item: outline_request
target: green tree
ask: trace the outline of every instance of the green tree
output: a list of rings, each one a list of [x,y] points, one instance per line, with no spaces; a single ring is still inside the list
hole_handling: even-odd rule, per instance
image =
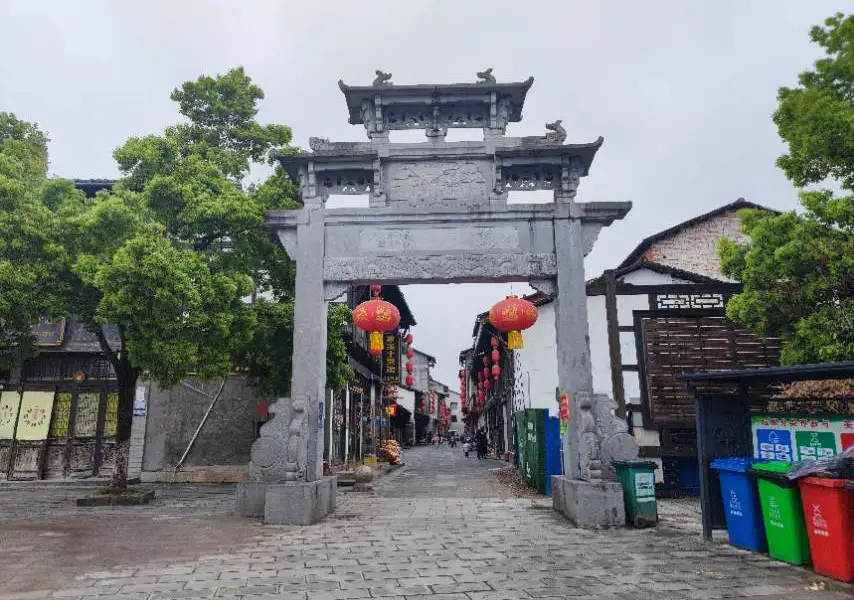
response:
[[[56,215],[45,205],[62,195],[63,187],[47,181],[47,137],[36,126],[20,120],[10,113],[0,113],[0,333],[0,365],[5,369],[35,353],[36,348],[31,331],[32,325],[44,317],[60,310],[63,285],[53,274],[65,270],[68,264],[66,255],[52,237],[58,226]]]
[[[750,241],[744,245],[722,239],[719,250],[723,273],[744,283],[744,290],[727,304],[727,313],[730,318],[764,335],[781,336],[784,341],[782,362],[797,363],[854,360],[854,185],[854,17],[838,14],[811,30],[811,39],[824,49],[826,56],[816,62],[813,69],[801,74],[797,88],[781,88],[778,95],[779,106],[773,117],[781,136],[788,146],[788,153],[778,159],[778,165],[795,185],[801,188],[833,179],[841,189],[839,196],[828,190],[800,192],[803,214],[791,212],[778,215],[748,209],[741,214],[742,228]]]
[[[14,211],[22,225],[36,224],[30,209],[51,225],[37,230],[52,232],[43,246],[56,252],[43,257],[26,249],[27,260],[43,271],[33,274],[31,287],[19,280],[27,271],[0,268],[24,296],[9,300],[12,308],[20,302],[32,302],[32,309],[18,320],[33,323],[36,316],[59,309],[78,315],[94,333],[117,375],[119,388],[118,432],[119,448],[115,484],[123,486],[134,393],[138,378],[144,374],[164,387],[173,385],[192,372],[204,379],[224,377],[235,367],[250,368],[253,383],[267,394],[285,394],[289,391],[291,355],[280,344],[288,337],[286,348],[292,347],[294,267],[264,223],[267,210],[300,206],[297,189],[277,167],[271,177],[256,186],[244,183],[252,168],[265,160],[271,150],[288,150],[292,132],[283,125],[259,125],[254,119],[263,93],[239,67],[217,77],[201,77],[171,93],[187,123],[167,128],[163,135],[132,138],[114,152],[123,176],[114,189],[89,200],[66,181],[47,182],[38,169],[42,145],[32,142],[27,162],[18,161],[15,181],[22,190]],[[342,337],[350,317],[346,308],[330,310],[329,383],[339,386],[349,375]],[[56,287],[43,303],[36,297],[39,275]],[[101,326],[111,324],[117,327],[122,347],[112,347]],[[21,138],[29,129],[17,122],[8,128]],[[270,299],[246,302],[261,295]]]

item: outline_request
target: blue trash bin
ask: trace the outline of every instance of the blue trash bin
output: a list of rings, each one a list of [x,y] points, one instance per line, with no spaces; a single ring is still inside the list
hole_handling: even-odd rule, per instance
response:
[[[730,544],[745,549],[758,552],[767,552],[767,543],[757,487],[753,479],[747,472],[756,459],[748,458],[720,458],[712,461],[710,466],[719,472],[723,503]]]

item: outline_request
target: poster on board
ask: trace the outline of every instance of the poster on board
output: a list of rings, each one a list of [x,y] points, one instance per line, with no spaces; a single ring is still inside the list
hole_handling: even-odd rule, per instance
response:
[[[754,458],[795,462],[802,460],[829,458],[849,448],[854,447],[854,415],[809,416],[787,415],[755,415],[751,419],[754,447]]]

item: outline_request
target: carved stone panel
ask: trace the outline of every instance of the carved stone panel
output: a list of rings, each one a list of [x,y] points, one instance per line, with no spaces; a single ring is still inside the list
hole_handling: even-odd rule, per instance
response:
[[[560,183],[560,168],[555,165],[540,165],[542,166],[518,167],[504,169],[501,175],[501,185],[503,189],[510,190],[530,191],[539,190],[554,190]]]
[[[519,246],[519,235],[515,226],[497,227],[476,227],[471,229],[449,226],[444,227],[417,229],[411,228],[391,229],[368,228],[360,230],[360,253],[381,255],[391,253],[395,254],[406,251],[413,252],[427,252],[441,250],[448,252],[460,251],[495,250],[516,250]]]
[[[395,161],[388,164],[385,179],[389,201],[412,201],[431,202],[446,199],[481,199],[486,200],[489,196],[492,184],[491,162],[486,160],[480,161],[473,160],[457,161]]]
[[[333,195],[353,195],[368,194],[373,191],[374,181],[374,171],[356,170],[345,171],[327,172],[318,174],[319,183],[323,190],[324,196]]]

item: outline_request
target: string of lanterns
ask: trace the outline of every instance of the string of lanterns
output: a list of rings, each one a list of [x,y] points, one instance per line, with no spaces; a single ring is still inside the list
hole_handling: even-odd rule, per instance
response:
[[[413,333],[408,333],[404,339],[406,361],[405,366],[406,374],[404,383],[408,387],[413,387],[414,383],[414,362],[413,364],[414,350],[412,346],[414,338]]]

